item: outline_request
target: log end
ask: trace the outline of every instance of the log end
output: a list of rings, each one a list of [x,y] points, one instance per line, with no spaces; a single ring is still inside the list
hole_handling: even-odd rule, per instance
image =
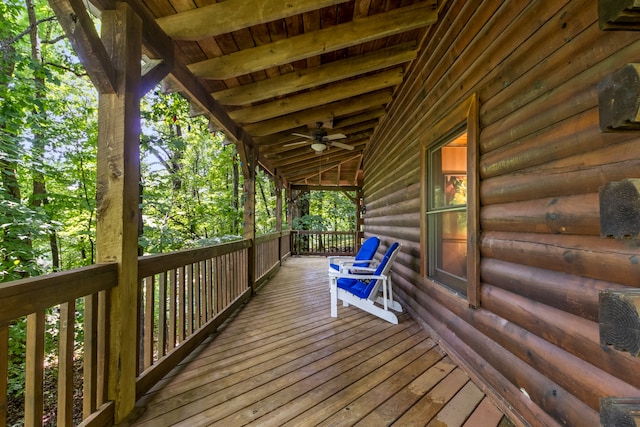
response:
[[[619,239],[636,239],[640,238],[640,179],[628,179],[621,181],[608,183],[600,188],[599,195],[601,237],[611,237]]]
[[[600,344],[603,348],[611,345],[615,350],[626,351],[635,357],[640,353],[640,289],[611,289],[600,292],[599,297],[599,322]]]
[[[640,30],[640,9],[636,0],[598,0],[599,29],[607,31],[614,30],[622,30],[627,31]]]
[[[600,398],[600,423],[602,427],[635,427],[640,425],[640,399],[636,398]]]
[[[607,76],[599,83],[598,87],[599,123],[600,131],[605,132],[627,130],[636,130],[640,129],[640,118],[639,114],[640,106],[640,64],[628,64],[621,69]]]

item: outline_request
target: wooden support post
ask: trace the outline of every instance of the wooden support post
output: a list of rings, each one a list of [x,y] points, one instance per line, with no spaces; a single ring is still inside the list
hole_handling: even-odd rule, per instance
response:
[[[599,311],[598,316],[599,322],[600,344],[603,348],[611,344],[616,350],[627,351],[632,355],[637,357],[640,352],[640,289],[631,289],[611,289],[600,292],[599,297]]]
[[[640,0],[598,0],[599,26],[600,30],[640,30]]]
[[[282,179],[278,176],[274,176],[274,183],[276,195],[276,210],[275,214],[276,218],[276,230],[279,234],[278,243],[278,257],[280,264],[282,260],[281,254],[282,250],[281,246],[282,238],[282,212],[283,208],[282,193]]]
[[[635,427],[640,426],[640,398],[601,398],[600,403],[600,425],[603,427]]]
[[[361,246],[364,235],[363,231],[364,229],[364,219],[363,217],[365,208],[364,201],[364,193],[361,188],[356,191],[355,205],[356,213],[356,240],[354,249],[354,253],[358,252]]]
[[[283,214],[282,185],[282,179],[278,176],[274,177],[274,182],[276,194],[276,210],[275,214],[276,218],[276,231],[280,233],[282,230]]]
[[[108,387],[107,399],[115,402],[115,424],[120,423],[133,411],[136,399],[136,371],[138,350],[137,339],[138,273],[137,255],[139,181],[140,177],[140,155],[139,150],[140,128],[140,92],[142,27],[140,18],[135,14],[127,3],[118,2],[115,10],[105,10],[102,15],[102,40],[118,74],[116,93],[99,93],[99,118],[97,180],[97,262],[118,262],[118,286],[111,291],[109,306]]]
[[[612,237],[618,239],[628,238],[635,239],[640,238],[640,179],[628,179],[617,182],[611,182],[601,187],[599,193],[601,237]]]
[[[257,156],[257,149],[240,142],[238,145],[238,152],[240,157],[244,179],[243,197],[244,203],[244,239],[248,239],[252,241],[252,245],[248,250],[248,285],[252,290],[252,294],[255,293],[255,184]]]
[[[605,77],[598,85],[599,125],[601,131],[634,130],[640,129],[640,64],[628,64],[621,69]]]

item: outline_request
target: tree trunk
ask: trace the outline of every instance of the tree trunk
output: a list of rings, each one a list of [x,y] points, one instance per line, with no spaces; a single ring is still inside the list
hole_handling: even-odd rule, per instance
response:
[[[34,108],[32,112],[35,124],[33,131],[32,155],[34,163],[32,170],[33,189],[30,203],[32,207],[38,207],[45,206],[49,204],[46,188],[45,177],[40,165],[42,164],[45,150],[46,138],[42,131],[42,126],[46,120],[46,110]],[[26,0],[30,29],[31,54],[34,66],[34,79],[35,87],[34,98],[40,106],[45,97],[45,83],[44,74],[42,71],[42,61],[37,19],[34,5],[32,0]],[[53,271],[58,271],[60,267],[57,233],[53,229],[50,233],[50,245],[52,265]]]

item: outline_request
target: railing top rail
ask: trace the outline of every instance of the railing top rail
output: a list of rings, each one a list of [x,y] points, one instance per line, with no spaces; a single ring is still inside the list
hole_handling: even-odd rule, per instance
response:
[[[303,234],[315,234],[336,235],[347,235],[351,236],[356,234],[356,231],[333,231],[313,230],[292,230],[292,233]]]
[[[0,313],[0,325],[42,309],[50,307],[117,286],[117,263],[104,263],[76,269],[8,282],[0,285],[0,305],[2,309]]]
[[[256,244],[265,242],[278,239],[279,238],[284,234],[280,232],[271,232],[273,233],[269,233],[258,236],[256,236],[255,240]]]
[[[149,255],[139,257],[138,262],[138,275],[139,279],[176,268],[191,264],[211,258],[235,252],[252,246],[252,241],[248,239],[200,248],[190,249],[162,254]]]

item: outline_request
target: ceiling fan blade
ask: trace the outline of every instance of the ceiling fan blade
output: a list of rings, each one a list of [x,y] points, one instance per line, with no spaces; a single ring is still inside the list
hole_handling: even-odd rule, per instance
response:
[[[314,137],[306,134],[296,133],[295,132],[291,135],[302,137],[308,139],[314,139]]]
[[[283,147],[297,146],[298,145],[309,144],[309,142],[307,141],[297,141],[299,142],[295,142],[284,144],[283,143]]]
[[[338,139],[343,139],[347,138],[346,135],[340,133],[336,133],[338,134],[334,134],[328,135],[324,138],[330,141],[332,141]]]
[[[354,147],[350,145],[338,142],[331,142],[331,145],[337,147],[342,148],[348,150],[354,150]]]

